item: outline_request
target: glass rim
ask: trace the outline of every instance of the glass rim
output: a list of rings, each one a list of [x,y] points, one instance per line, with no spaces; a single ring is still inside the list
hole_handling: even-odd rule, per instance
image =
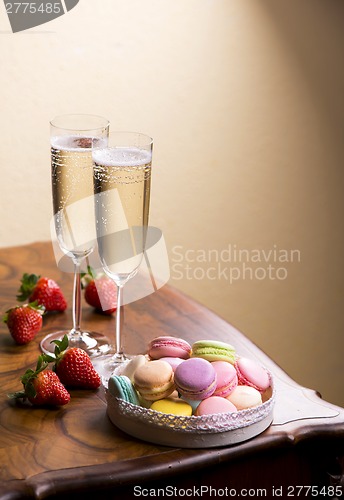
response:
[[[105,129],[109,127],[110,121],[106,118],[100,115],[89,114],[85,113],[70,113],[72,114],[66,113],[68,114],[57,115],[49,122],[52,127],[70,131],[74,131],[77,130],[83,132],[99,129]],[[99,120],[99,124],[94,126],[80,127],[74,127],[57,123],[56,122],[61,119],[73,119],[73,117],[86,118],[84,119],[91,118]]]
[[[104,147],[104,149],[116,147],[116,145],[111,144],[111,138],[112,140],[115,136],[119,136],[118,137],[127,135],[135,137],[134,136],[146,139],[147,141],[145,145],[145,146],[149,146],[153,145],[153,139],[150,135],[143,132],[139,132],[130,130],[110,130],[109,132],[108,141],[108,145]],[[123,146],[118,146],[121,147]]]

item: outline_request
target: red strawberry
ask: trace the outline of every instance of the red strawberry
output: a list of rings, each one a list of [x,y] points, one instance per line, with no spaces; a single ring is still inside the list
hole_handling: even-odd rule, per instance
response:
[[[26,344],[31,341],[42,328],[42,316],[45,310],[44,306],[38,305],[37,301],[23,306],[17,306],[7,311],[3,317],[3,321],[6,323],[11,334],[16,343],[21,345]]]
[[[109,278],[104,275],[96,276],[93,269],[88,265],[88,273],[83,276],[82,282],[84,290],[85,290],[84,295],[86,302],[93,307],[99,312],[109,315],[116,311],[117,305],[117,288],[114,282]]]
[[[28,398],[33,405],[38,405],[61,406],[67,404],[70,400],[70,395],[59,379],[55,372],[46,369],[48,363],[44,362],[43,356],[39,356],[36,368],[36,370],[28,369],[21,378],[25,390],[13,394],[9,394],[9,398]]]
[[[101,383],[100,377],[95,369],[89,356],[83,349],[75,347],[68,348],[68,339],[66,334],[61,341],[54,341],[56,345],[54,353],[56,358],[45,354],[43,356],[45,361],[55,361],[54,370],[63,384],[69,387],[76,387],[88,389],[95,389],[99,387]]]
[[[66,300],[60,288],[56,282],[50,278],[38,276],[34,274],[29,274],[25,273],[22,278],[21,285],[17,298],[19,301],[23,301],[29,298],[29,301],[38,301],[39,304],[44,305],[47,312],[56,311],[64,311],[67,306]]]

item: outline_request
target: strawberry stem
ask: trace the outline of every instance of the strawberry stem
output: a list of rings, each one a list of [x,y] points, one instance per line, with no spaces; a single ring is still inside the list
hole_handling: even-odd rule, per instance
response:
[[[33,381],[38,375],[41,372],[48,366],[48,362],[44,359],[44,355],[40,355],[37,360],[37,364],[35,370],[31,369],[28,369],[21,378],[21,381],[24,387],[24,390],[8,394],[9,399],[17,399],[21,398],[21,399],[29,397],[34,398],[36,395],[36,391],[33,384]]]
[[[22,278],[21,281],[21,285],[18,292],[18,295],[16,296],[17,300],[22,302],[26,300],[31,294],[35,287],[40,277],[39,275],[33,274],[24,273]]]
[[[91,281],[96,279],[97,277],[97,275],[94,269],[88,264],[87,267],[87,272],[84,272],[84,271],[80,273],[81,283],[82,290],[83,289],[85,289]]]
[[[28,307],[34,310],[42,315],[45,313],[45,306],[38,303],[38,301],[35,301],[28,304],[20,305],[21,306],[16,306],[6,311],[2,318],[3,323],[7,323],[9,318],[10,313],[15,309],[26,307]]]
[[[91,281],[96,280],[104,276],[104,273],[100,272],[98,272],[88,264],[87,267],[87,272],[83,271],[80,273],[82,289],[86,289],[88,285]]]
[[[96,279],[96,274],[93,268],[89,265],[87,267],[88,274],[92,277],[90,278]]]
[[[67,349],[69,344],[67,334],[65,334],[61,340],[55,340],[51,342],[56,344],[55,350],[55,353],[59,354]]]
[[[18,392],[8,393],[7,396],[10,399],[25,399],[27,396],[25,392],[26,391],[16,391]]]
[[[38,312],[42,315],[45,313],[45,306],[42,304],[38,304],[40,303],[36,300],[37,301],[31,302],[26,306],[28,307],[32,309],[33,309]]]
[[[51,362],[55,362],[55,364],[53,368],[54,371],[56,367],[56,364],[63,354],[67,349],[69,344],[68,340],[68,336],[65,334],[61,340],[54,340],[50,342],[55,344],[54,355],[54,356],[45,353],[41,355],[43,362],[47,363]]]

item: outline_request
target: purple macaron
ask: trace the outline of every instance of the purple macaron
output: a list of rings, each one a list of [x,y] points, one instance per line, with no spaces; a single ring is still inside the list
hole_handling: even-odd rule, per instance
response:
[[[216,383],[217,379],[215,370],[211,363],[201,358],[191,358],[186,360],[177,367],[175,371],[174,378],[175,384],[178,391],[184,398],[191,400],[202,400],[211,396],[214,392],[216,388]]]

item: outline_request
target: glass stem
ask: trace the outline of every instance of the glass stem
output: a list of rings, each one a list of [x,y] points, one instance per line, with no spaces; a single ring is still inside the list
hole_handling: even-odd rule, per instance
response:
[[[117,300],[116,321],[116,356],[120,356],[120,358],[123,354],[123,351],[121,333],[121,317],[123,298],[122,299],[123,291],[123,285],[117,285]]]
[[[74,259],[74,275],[73,298],[73,308],[72,312],[73,328],[71,334],[72,336],[76,336],[81,334],[80,323],[81,325],[81,289],[80,266],[80,261]]]

